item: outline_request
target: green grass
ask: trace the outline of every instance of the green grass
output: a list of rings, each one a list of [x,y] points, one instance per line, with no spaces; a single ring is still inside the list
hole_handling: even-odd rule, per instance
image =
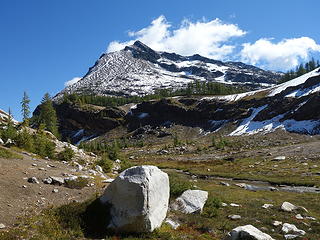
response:
[[[21,159],[22,157],[18,154],[11,151],[2,147],[0,147],[0,158],[15,159],[13,158]]]

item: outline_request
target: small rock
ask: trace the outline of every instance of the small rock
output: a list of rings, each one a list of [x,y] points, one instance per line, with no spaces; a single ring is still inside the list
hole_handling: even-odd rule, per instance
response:
[[[25,185],[23,185],[22,188],[27,188],[27,186]]]
[[[237,220],[241,219],[241,216],[239,215],[230,215],[227,217],[233,220]]]
[[[101,182],[103,183],[110,183],[114,181],[114,179],[110,178],[111,179],[106,179]]]
[[[269,187],[269,190],[272,191],[278,191],[278,189],[274,187]]]
[[[287,234],[287,233],[291,233],[300,235],[304,235],[307,233],[303,230],[301,230],[297,228],[294,224],[284,223],[282,227],[281,231]]]
[[[38,168],[38,170],[45,171],[47,169],[40,167],[42,168]]]
[[[117,159],[116,158],[115,163],[120,164],[121,162],[121,160]]]
[[[284,156],[278,156],[274,158],[273,157],[273,161],[282,161],[286,159],[286,157]]]
[[[229,206],[228,205],[228,204],[223,202],[221,205],[223,207]]]
[[[1,223],[0,225],[0,229],[4,229],[6,226],[5,225]]]
[[[64,185],[63,184],[65,183],[64,178],[60,177],[56,177],[52,176],[50,177],[52,180],[52,184]]]
[[[316,219],[316,218],[308,216],[307,215],[306,219],[315,221]]]
[[[101,166],[97,165],[96,164],[95,169],[96,171],[102,173],[103,173],[103,170]]]
[[[288,212],[291,212],[298,209],[298,207],[288,202],[283,202],[283,204],[281,206],[281,210]]]
[[[262,208],[267,209],[274,206],[272,205],[274,204],[264,204],[262,207]]]
[[[76,171],[78,172],[83,170],[83,166],[76,162],[74,163],[76,167]]]
[[[225,182],[221,181],[223,182],[220,182],[220,184],[228,187],[231,185],[229,183]]]
[[[240,205],[239,204],[231,203],[230,202],[230,206],[235,207],[240,207]]]
[[[95,176],[96,174],[97,176],[97,172],[95,170],[91,169],[87,172],[89,172],[89,174],[91,174]]]
[[[27,181],[30,183],[40,184],[39,183],[39,182],[37,178],[35,177],[30,177],[30,179],[29,177]]]
[[[299,235],[287,234],[283,236],[285,237],[284,238],[287,240],[294,239],[299,237]]]
[[[304,219],[301,214],[298,214],[294,217],[299,220],[303,220]]]
[[[32,166],[37,166],[37,164],[35,163],[33,163]]]
[[[244,183],[236,183],[238,184],[234,184],[239,187],[244,188],[248,185]]]
[[[168,217],[165,221],[165,223],[167,223],[171,228],[176,230],[180,225],[179,223],[169,218]]]
[[[55,189],[52,190],[53,193],[58,193],[59,191],[59,190],[55,188]]]
[[[4,143],[2,139],[0,137],[0,145],[4,145]]]
[[[43,179],[43,183],[46,184],[51,184],[52,182],[52,178],[48,177],[48,178]]]
[[[273,221],[272,225],[274,226],[278,226],[282,225],[282,222],[280,221]]]
[[[264,233],[258,229],[251,225],[246,225],[244,226],[240,226],[236,228],[235,228],[230,232],[228,234],[225,239],[226,240],[243,240],[247,239],[254,240],[274,240],[272,237],[265,233]]]

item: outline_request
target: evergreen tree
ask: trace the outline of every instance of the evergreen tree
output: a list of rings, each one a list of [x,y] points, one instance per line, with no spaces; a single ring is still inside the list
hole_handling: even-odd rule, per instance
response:
[[[40,112],[38,120],[38,124],[44,124],[46,130],[50,131],[52,133],[56,136],[58,136],[58,122],[55,109],[54,109],[52,101],[50,96],[49,93],[46,93],[43,98],[41,102],[40,108]]]
[[[28,122],[30,113],[30,109],[29,104],[30,104],[30,100],[26,92],[25,91],[22,99],[21,104],[22,109],[21,110],[23,119],[23,123],[27,125],[28,125]]]

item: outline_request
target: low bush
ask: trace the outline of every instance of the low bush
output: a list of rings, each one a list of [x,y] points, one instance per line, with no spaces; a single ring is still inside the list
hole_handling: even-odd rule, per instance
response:
[[[72,151],[71,147],[65,147],[63,151],[62,151],[58,154],[57,158],[62,161],[67,161],[67,162],[71,161],[75,154],[73,150]]]
[[[180,196],[183,192],[189,189],[193,189],[193,187],[192,183],[187,180],[185,180],[173,174],[171,174],[169,175],[170,183],[170,196],[172,197],[176,197]]]
[[[202,213],[204,216],[212,218],[212,217],[216,217],[218,214],[218,210],[221,206],[221,200],[217,198],[209,196],[209,197],[205,205]]]

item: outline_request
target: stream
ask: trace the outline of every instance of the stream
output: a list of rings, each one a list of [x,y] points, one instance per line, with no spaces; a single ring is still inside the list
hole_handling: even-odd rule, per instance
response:
[[[199,179],[208,180],[219,181],[221,185],[235,185],[250,191],[281,191],[285,192],[306,193],[320,193],[320,188],[316,187],[312,187],[299,185],[280,185],[272,184],[268,182],[264,181],[246,180],[241,180],[237,179],[220,177],[207,175],[201,175],[193,174],[189,172],[176,169],[169,169],[172,171],[187,175],[194,179]]]

